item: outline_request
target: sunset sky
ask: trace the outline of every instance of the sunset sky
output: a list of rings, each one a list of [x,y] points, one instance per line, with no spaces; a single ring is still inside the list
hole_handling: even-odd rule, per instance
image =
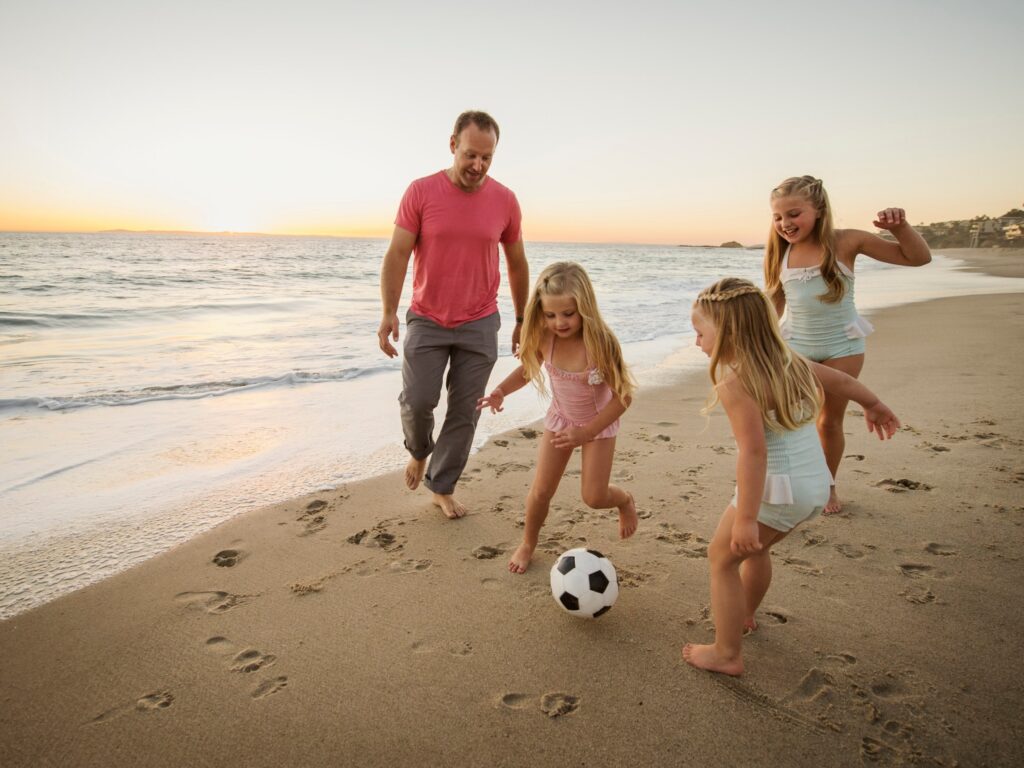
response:
[[[914,0],[883,3],[731,2],[520,2],[514,3],[183,0],[175,3],[140,0],[0,0],[0,230],[170,229],[387,236],[408,181],[448,166],[451,123],[463,108],[487,109],[499,121],[503,134],[490,174],[518,193],[527,240],[675,243],[763,242],[768,224],[767,192],[782,178],[807,172],[825,179],[839,226],[871,229],[872,214],[883,206],[903,206],[913,223],[998,214],[1024,203],[1024,101],[1021,97],[1023,2]]]

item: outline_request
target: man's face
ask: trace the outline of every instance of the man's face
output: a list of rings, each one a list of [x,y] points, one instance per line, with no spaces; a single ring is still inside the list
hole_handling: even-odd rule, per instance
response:
[[[484,131],[471,122],[459,135],[451,137],[450,146],[454,158],[454,162],[450,175],[454,184],[466,191],[474,191],[482,185],[486,177],[497,143],[497,137],[492,130]]]

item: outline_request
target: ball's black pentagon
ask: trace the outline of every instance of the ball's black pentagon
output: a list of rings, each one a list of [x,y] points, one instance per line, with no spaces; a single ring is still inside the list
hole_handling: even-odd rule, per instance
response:
[[[579,610],[579,602],[577,597],[567,592],[563,592],[559,599],[559,600],[565,608],[571,611],[575,611]]]
[[[600,570],[589,575],[589,581],[590,589],[596,593],[603,594],[608,587],[610,582],[606,575]]]
[[[599,617],[611,609],[611,605],[603,607],[593,614],[593,618]]]
[[[588,552],[596,557],[604,559],[605,557],[603,554],[598,551],[591,549],[587,549]]]
[[[575,568],[575,556],[566,556],[560,560],[557,566],[557,570],[564,575],[568,573]]]

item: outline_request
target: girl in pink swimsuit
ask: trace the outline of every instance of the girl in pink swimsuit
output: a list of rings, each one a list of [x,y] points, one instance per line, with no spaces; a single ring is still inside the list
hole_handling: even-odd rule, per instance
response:
[[[544,421],[545,431],[539,445],[536,473],[527,498],[523,541],[507,564],[511,573],[524,573],[528,567],[553,498],[575,447],[582,447],[581,489],[583,502],[594,509],[618,508],[620,538],[629,538],[637,529],[638,517],[632,494],[609,483],[620,417],[629,406],[635,384],[623,360],[620,345],[600,315],[591,282],[581,265],[561,261],[544,268],[534,287],[525,312],[520,351],[521,365],[489,394],[478,401],[478,409],[489,407],[493,413],[502,410],[504,397],[532,382],[544,393],[544,369],[550,382],[552,401]]]

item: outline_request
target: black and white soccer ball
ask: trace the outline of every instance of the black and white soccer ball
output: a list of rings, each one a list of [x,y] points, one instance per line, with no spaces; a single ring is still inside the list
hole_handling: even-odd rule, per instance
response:
[[[619,590],[615,568],[609,560],[598,551],[582,548],[574,548],[563,553],[551,569],[550,578],[552,594],[558,604],[572,615],[584,618],[597,618],[609,610],[617,599]]]

